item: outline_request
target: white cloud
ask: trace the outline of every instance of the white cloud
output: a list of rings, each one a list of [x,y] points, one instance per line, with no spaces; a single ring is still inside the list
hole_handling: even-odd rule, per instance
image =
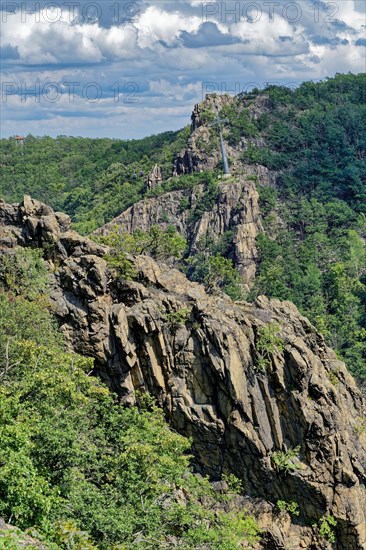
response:
[[[130,25],[122,27],[113,26],[109,28],[102,27],[97,23],[78,24],[72,23],[72,18],[64,13],[60,19],[53,22],[49,15],[45,16],[42,11],[37,18],[28,16],[24,23],[20,12],[7,17],[8,21],[3,27],[2,40],[2,47],[7,46],[17,48],[22,63],[35,64],[82,63],[100,63],[108,57],[117,57],[121,59],[135,55],[136,51],[136,30]]]
[[[282,17],[282,7],[276,8],[274,22],[270,22],[267,8],[263,7],[263,16],[253,23],[244,19],[225,22],[220,13],[209,15],[210,26],[203,26],[202,2],[197,0],[170,1],[142,0],[139,18],[124,24],[111,23],[110,5],[105,6],[102,20],[92,23],[75,18],[63,7],[61,14],[52,8],[46,13],[40,11],[38,23],[34,14],[28,14],[24,23],[20,13],[9,15],[2,29],[3,65],[3,78],[6,82],[23,83],[30,89],[38,82],[41,86],[50,81],[63,83],[78,82],[74,103],[69,103],[65,93],[59,102],[52,104],[42,98],[38,104],[30,96],[23,104],[17,96],[9,96],[3,110],[3,133],[15,134],[14,122],[23,120],[24,128],[18,132],[55,133],[75,133],[81,135],[107,135],[135,137],[167,129],[175,129],[187,123],[194,103],[201,100],[203,83],[212,82],[229,91],[238,83],[243,87],[254,82],[259,86],[268,81],[286,83],[331,76],[338,72],[362,72],[366,70],[364,48],[355,45],[356,39],[364,37],[365,7],[359,0],[339,0],[338,23],[326,21],[327,13],[320,7],[318,23],[312,8],[313,0],[302,1],[302,18],[294,24]],[[99,103],[89,104],[80,92],[88,82],[97,82],[103,92]],[[136,82],[138,105],[124,103],[127,82]],[[120,88],[119,103],[114,101],[112,89],[116,82]],[[16,60],[16,48],[20,56]]]
[[[138,31],[138,43],[141,48],[149,47],[153,47],[156,42],[162,41],[169,45],[173,45],[179,37],[182,31],[193,32],[197,31],[202,22],[201,18],[196,16],[190,17],[185,17],[178,11],[172,12],[168,12],[155,6],[150,6],[140,17],[136,24]]]
[[[342,0],[335,3],[337,10],[334,17],[344,22],[349,26],[358,29],[362,26],[366,24],[365,14],[362,15],[358,9],[356,9],[356,2],[353,0]]]
[[[192,97],[197,97],[201,93],[202,87],[201,83],[198,82],[182,85],[178,83],[172,83],[165,79],[161,79],[156,81],[154,80],[150,81],[150,91],[159,95],[178,101]]]

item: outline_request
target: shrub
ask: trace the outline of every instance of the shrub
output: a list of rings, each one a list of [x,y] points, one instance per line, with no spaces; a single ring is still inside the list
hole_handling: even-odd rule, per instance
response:
[[[166,317],[168,323],[172,324],[173,325],[184,325],[189,318],[190,314],[190,310],[187,308],[182,308],[176,311],[170,312],[169,312]]]
[[[179,212],[181,213],[190,208],[190,201],[188,197],[187,196],[183,196],[180,202],[179,207]]]
[[[278,500],[276,504],[276,507],[282,512],[287,512],[292,515],[297,516],[300,514],[298,503],[294,501],[288,501]]]
[[[256,364],[256,368],[261,371],[265,371],[271,364],[271,357],[274,353],[283,351],[284,344],[282,338],[278,335],[281,328],[278,323],[271,322],[259,329],[259,335],[256,344],[256,350],[259,356]]]
[[[144,254],[149,255],[155,259],[166,260],[173,258],[179,259],[186,247],[186,241],[184,237],[178,233],[175,227],[170,224],[165,230],[155,224],[147,233],[137,228],[132,234],[125,232],[120,232],[117,225],[107,236],[99,236],[95,238],[96,242],[110,247],[110,251],[105,256],[108,266],[115,270],[118,276],[128,279],[134,278],[138,275],[133,262],[128,258],[128,254],[137,255]]]
[[[328,515],[320,518],[317,524],[313,524],[313,528],[317,529],[320,537],[326,540],[331,543],[335,543],[336,539],[335,533],[333,527],[336,527],[337,523],[336,519],[332,515]]]
[[[48,284],[48,275],[45,263],[42,257],[42,250],[18,247],[13,251],[5,252],[0,254],[0,286],[16,294],[24,294],[29,299],[33,300],[38,298],[46,293]]]
[[[271,459],[274,464],[279,471],[283,471],[286,474],[292,471],[299,469],[300,465],[296,462],[299,460],[300,446],[297,446],[296,448],[285,451],[276,451],[271,454]]]
[[[0,513],[22,529],[35,528],[50,543],[56,543],[62,548],[98,548],[106,550],[120,544],[131,547],[138,543],[141,549],[164,547],[173,536],[179,537],[183,548],[206,543],[212,548],[234,550],[244,541],[257,541],[259,531],[254,521],[243,512],[225,512],[224,504],[235,497],[234,491],[221,493],[215,490],[206,478],[191,474],[189,450],[190,441],[171,431],[165,421],[163,412],[150,402],[146,409],[142,400],[139,408],[123,408],[97,379],[86,375],[92,368],[91,360],[28,342],[19,345],[17,364],[6,384],[0,387],[0,437],[2,441],[0,467]]]

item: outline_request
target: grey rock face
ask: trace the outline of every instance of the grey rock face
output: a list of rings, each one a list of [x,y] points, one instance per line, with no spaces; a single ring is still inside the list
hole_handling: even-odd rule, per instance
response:
[[[148,232],[153,225],[158,223],[166,226],[172,223],[187,239],[192,254],[199,240],[206,236],[220,237],[227,231],[233,230],[232,249],[231,256],[242,277],[243,284],[248,288],[255,275],[257,255],[256,237],[262,228],[259,217],[258,194],[253,182],[242,177],[237,177],[233,182],[221,184],[219,194],[215,204],[210,211],[204,212],[198,220],[192,220],[191,212],[198,203],[204,189],[202,185],[189,190],[181,190],[169,192],[155,198],[150,198],[137,202],[116,218],[101,228],[95,231],[95,234],[108,234],[116,225],[120,230],[132,233],[136,228]],[[189,202],[189,208],[182,211],[180,205],[183,197],[187,197]]]
[[[179,152],[174,160],[173,175],[179,175],[216,169],[221,160],[221,156],[218,138],[215,129],[209,126],[209,120],[216,114],[220,112],[222,108],[233,105],[234,101],[233,96],[212,94],[208,94],[204,101],[195,105],[191,118],[191,132],[187,148]],[[225,146],[230,162],[230,171],[236,175],[243,174],[250,177],[257,177],[262,184],[269,184],[274,181],[274,175],[265,167],[258,164],[246,164],[241,158],[245,150],[249,145],[264,146],[263,139],[250,136],[243,136],[235,146],[230,145],[225,138],[225,132],[228,128],[223,124]],[[268,110],[267,99],[263,97],[259,97],[254,100],[246,100],[239,108],[248,110],[250,117],[254,120]]]
[[[134,282],[110,278],[103,256],[105,249],[67,229],[64,219],[36,202],[28,200],[18,206],[0,204],[0,245],[4,254],[11,244],[46,247],[52,241],[58,268],[53,270],[52,291],[54,309],[70,347],[80,353],[95,357],[95,370],[126,403],[134,403],[136,389],[150,391],[164,409],[171,426],[184,435],[192,437],[196,467],[218,480],[224,472],[232,472],[242,479],[248,496],[255,497],[274,502],[278,499],[298,501],[301,521],[313,522],[329,512],[337,519],[337,549],[364,549],[366,544],[365,519],[366,510],[365,475],[366,434],[359,429],[365,414],[365,403],[351,376],[307,319],[301,316],[292,303],[260,298],[255,304],[235,303],[223,297],[208,296],[200,285],[190,282],[178,271],[156,263],[149,257],[136,257],[134,261],[139,274]],[[267,531],[265,548],[281,548],[291,540],[291,548],[323,548],[311,528],[273,519],[273,506],[262,504],[258,513]],[[271,323],[277,323],[282,344],[269,350],[265,368],[259,369],[261,329]],[[285,452],[299,446],[300,450],[294,461],[296,468],[287,473],[277,467],[273,459],[273,451]]]
[[[206,236],[220,237],[227,231],[233,231],[234,235],[231,244],[230,256],[241,275],[245,291],[249,289],[255,275],[258,252],[256,246],[256,237],[262,230],[257,192],[255,182],[267,186],[274,183],[274,175],[264,166],[257,164],[245,164],[241,158],[246,147],[250,144],[263,145],[255,138],[242,138],[237,146],[233,147],[226,143],[227,152],[230,159],[233,178],[220,184],[220,192],[216,202],[210,211],[205,212],[196,219],[191,216],[205,190],[204,185],[198,185],[192,189],[174,191],[155,197],[145,199],[135,204],[103,227],[95,231],[95,234],[107,234],[116,225],[123,231],[132,232],[136,229],[147,231],[155,224],[167,225],[172,224],[187,238],[191,255],[195,252],[199,239]],[[234,100],[231,96],[211,94],[202,102],[195,105],[192,115],[191,132],[187,149],[181,151],[174,160],[173,175],[177,176],[216,169],[220,161],[220,149],[215,130],[208,125],[207,114],[218,113],[223,107],[231,105]],[[254,120],[267,109],[266,98],[257,98],[250,106],[251,115]],[[156,176],[149,178],[148,187],[154,187],[161,179],[156,165],[153,170]],[[185,200],[185,207],[181,208],[182,200]]]

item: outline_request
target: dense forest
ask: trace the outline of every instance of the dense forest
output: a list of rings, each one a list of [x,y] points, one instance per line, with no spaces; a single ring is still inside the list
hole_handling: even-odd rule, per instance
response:
[[[360,380],[366,380],[366,260],[365,247],[366,225],[366,75],[350,75],[340,75],[321,83],[305,83],[295,90],[270,86],[265,92],[268,98],[268,110],[254,121],[258,133],[265,141],[265,147],[249,146],[242,156],[245,162],[258,162],[276,172],[276,187],[265,187],[258,185],[265,232],[257,239],[261,255],[254,295],[261,293],[278,298],[292,300],[324,334],[328,342],[346,362],[350,370]],[[238,103],[245,101],[245,97],[238,97]]]
[[[0,175],[0,195],[10,202],[19,201],[25,192],[50,205],[56,210],[63,211],[72,216],[75,227],[80,233],[87,234],[105,223],[138,200],[147,192],[146,183],[146,176],[156,162],[160,165],[164,176],[170,176],[173,159],[177,152],[186,146],[189,132],[189,127],[179,132],[168,132],[138,140],[125,141],[108,139],[94,139],[59,136],[58,138],[26,136],[23,144],[17,144],[14,138],[0,140]]]
[[[225,128],[225,137],[232,147],[238,147],[243,138],[248,142],[241,158],[243,164],[264,164],[275,176],[275,185],[265,187],[257,180],[264,231],[258,238],[260,257],[256,281],[250,295],[243,296],[238,285],[238,279],[228,256],[231,233],[219,242],[201,242],[195,257],[188,258],[184,252],[181,267],[191,279],[204,283],[210,292],[220,287],[235,299],[244,298],[251,300],[260,294],[291,300],[309,317],[361,382],[366,379],[366,268],[365,249],[366,227],[366,74],[337,76],[319,83],[307,82],[295,89],[273,86],[239,95],[220,113],[229,120]],[[162,167],[163,183],[155,193],[161,193],[169,189],[189,187],[201,182],[205,183],[207,191],[200,209],[191,214],[194,218],[210,207],[218,192],[215,173],[194,174],[171,179],[173,158],[188,145],[189,126],[179,132],[169,132],[140,140],[128,141],[60,137],[56,139],[27,136],[23,145],[17,145],[12,138],[1,140],[1,171],[0,196],[9,201],[19,201],[25,192],[71,215],[76,229],[83,233],[88,233],[112,218],[130,205],[151,193],[146,186],[146,174],[156,162]],[[259,97],[265,101],[265,109],[254,117],[251,113],[251,106]]]

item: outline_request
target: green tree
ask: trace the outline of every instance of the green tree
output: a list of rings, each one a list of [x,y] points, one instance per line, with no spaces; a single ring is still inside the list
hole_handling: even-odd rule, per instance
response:
[[[128,279],[133,278],[138,274],[132,260],[128,255],[149,255],[155,259],[164,261],[180,259],[186,247],[186,241],[184,237],[178,233],[175,227],[169,224],[166,229],[155,225],[147,232],[137,229],[131,234],[126,232],[120,231],[117,225],[108,235],[95,237],[94,240],[99,243],[108,246],[110,250],[105,257],[109,266],[116,271],[120,276]]]

